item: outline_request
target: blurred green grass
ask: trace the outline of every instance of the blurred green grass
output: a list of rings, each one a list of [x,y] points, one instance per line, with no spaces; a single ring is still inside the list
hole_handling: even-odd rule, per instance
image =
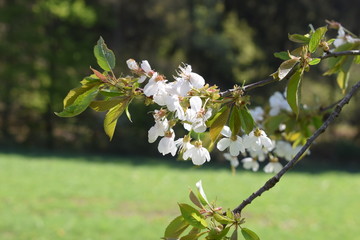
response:
[[[233,176],[228,168],[193,168],[189,162],[172,163],[175,161],[167,158],[169,162],[129,157],[62,155],[39,155],[0,153],[0,240],[46,240],[69,239],[79,240],[116,239],[159,239],[168,223],[179,214],[177,202],[187,202],[188,188],[195,188],[195,183],[201,179],[209,200],[216,200],[218,205],[228,208],[234,208],[245,198],[262,185],[271,176],[266,174],[239,171]],[[259,198],[243,211],[247,221],[245,226],[253,230],[263,239],[354,239],[360,235],[359,222],[360,174],[328,171],[315,174],[303,172],[290,172],[276,187]]]

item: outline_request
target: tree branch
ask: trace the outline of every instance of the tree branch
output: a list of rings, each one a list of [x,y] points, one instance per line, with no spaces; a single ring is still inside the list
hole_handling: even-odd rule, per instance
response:
[[[349,56],[360,55],[360,50],[349,50],[349,51],[333,52],[332,52],[327,53],[319,58],[324,59],[332,57],[345,56]]]
[[[278,173],[267,181],[262,187],[252,194],[246,199],[237,207],[232,211],[235,213],[240,213],[247,205],[251,204],[254,199],[261,196],[264,192],[269,190],[276,185],[284,174],[289,170],[298,162],[300,158],[308,149],[317,138],[326,130],[330,123],[332,123],[340,113],[344,105],[348,103],[355,93],[360,87],[360,81],[357,82],[345,96],[337,105],[336,107],[327,119],[317,131],[309,138],[304,146],[300,150],[292,160],[286,164],[284,168]]]
[[[245,91],[249,91],[256,88],[264,86],[271,83],[279,81],[279,79],[271,77],[266,78],[268,79],[261,80],[244,86],[243,89]],[[346,56],[351,56],[360,55],[360,50],[348,50],[350,51],[332,52],[326,53],[326,54],[320,57],[321,60],[326,59],[331,57]],[[288,80],[294,73],[298,64],[296,64],[283,80]],[[230,89],[220,93],[221,96],[224,97],[229,96],[234,90],[235,89]]]

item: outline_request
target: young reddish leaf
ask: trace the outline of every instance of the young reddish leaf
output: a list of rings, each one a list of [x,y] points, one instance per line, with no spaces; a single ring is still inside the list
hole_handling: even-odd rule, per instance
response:
[[[88,87],[90,86],[85,86],[71,90],[67,96],[64,100],[64,108],[62,112],[56,113],[55,114],[60,117],[72,117],[77,115],[83,112],[89,105],[94,99],[97,95],[99,91],[99,84],[97,84],[91,88]]]
[[[299,113],[299,98],[300,93],[299,88],[301,80],[301,70],[299,70],[295,72],[289,80],[287,87],[287,100],[291,108],[296,115],[300,114]]]
[[[191,206],[187,204],[181,203],[183,204],[178,204],[180,208],[181,213],[185,221],[191,225],[192,226],[197,228],[202,229],[206,228],[208,225],[203,215],[201,215],[199,211]]]
[[[170,222],[170,224],[166,227],[165,231],[164,236],[165,239],[177,239],[186,229],[189,225],[186,221],[185,221],[183,216],[179,216]]]
[[[97,77],[103,82],[107,82],[107,80],[106,76],[103,75],[103,74],[96,70],[90,67],[90,68],[96,76]]]
[[[97,60],[98,65],[104,70],[107,71],[111,71],[115,66],[115,56],[112,50],[108,49],[102,37],[100,37],[97,43],[94,48],[94,54]]]
[[[280,80],[284,79],[287,75],[292,69],[299,61],[298,59],[294,58],[295,59],[290,59],[285,61],[282,63],[281,64],[278,70],[278,74],[279,80]]]
[[[128,101],[126,100],[122,102],[110,109],[107,113],[104,120],[104,128],[105,132],[111,140],[114,134],[118,118],[120,117],[126,108],[128,104]]]
[[[239,111],[240,118],[241,122],[241,126],[243,130],[244,130],[246,134],[249,134],[253,129],[255,125],[255,123],[252,116],[247,108],[240,108]]]
[[[315,52],[319,45],[327,30],[327,28],[326,26],[316,29],[315,31],[311,36],[309,43],[309,50],[311,53]]]
[[[243,228],[242,227],[241,232],[243,236],[246,240],[260,240],[260,239],[255,232],[254,232],[247,228]]]
[[[221,112],[217,114],[216,115],[210,127],[210,132],[209,130],[211,141],[214,142],[215,142],[219,136],[228,119],[230,113],[230,109],[226,106],[224,107],[223,107]]]
[[[197,206],[200,208],[204,208],[203,207],[196,195],[194,194],[192,190],[190,190],[189,197],[192,202]]]

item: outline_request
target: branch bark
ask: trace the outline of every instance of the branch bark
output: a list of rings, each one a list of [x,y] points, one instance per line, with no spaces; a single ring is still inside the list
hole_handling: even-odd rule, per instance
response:
[[[262,187],[252,194],[246,199],[237,207],[232,211],[235,213],[240,213],[247,205],[251,204],[254,199],[261,196],[264,192],[269,190],[275,186],[280,180],[282,176],[294,166],[317,138],[321,135],[336,118],[340,113],[343,108],[350,100],[356,92],[360,87],[360,81],[355,84],[342,100],[338,103],[333,111],[327,119],[317,131],[309,138],[304,146],[300,150],[292,160],[287,163],[281,171],[267,181]]]

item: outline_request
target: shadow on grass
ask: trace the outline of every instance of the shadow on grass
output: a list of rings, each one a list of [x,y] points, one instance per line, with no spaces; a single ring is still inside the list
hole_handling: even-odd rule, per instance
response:
[[[160,155],[157,157],[153,157],[137,155],[100,154],[96,153],[92,154],[87,152],[76,152],[54,151],[39,149],[16,149],[12,148],[4,149],[0,149],[0,154],[13,154],[28,157],[30,159],[41,159],[46,160],[59,159],[63,159],[67,161],[79,161],[109,164],[125,164],[135,166],[163,166],[181,169],[195,169],[203,171],[216,169],[219,170],[226,170],[231,171],[230,166],[228,161],[216,161],[216,157],[213,157],[212,161],[199,167],[193,165],[191,161],[187,161],[177,160],[173,157],[164,157]],[[348,143],[337,144],[332,145],[326,145],[326,149],[324,146],[318,146],[313,149],[311,155],[304,158],[290,171],[292,172],[302,172],[315,174],[324,172],[335,171],[351,173],[360,173],[360,148]],[[241,167],[236,170],[238,171],[245,171]],[[286,162],[281,163],[286,164]]]

